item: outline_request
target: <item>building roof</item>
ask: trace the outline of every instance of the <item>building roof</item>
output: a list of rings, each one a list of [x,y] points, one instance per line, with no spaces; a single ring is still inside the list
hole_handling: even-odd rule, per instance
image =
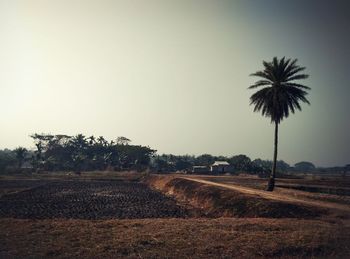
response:
[[[226,161],[215,161],[213,165],[211,166],[217,166],[222,165],[220,166],[225,165],[231,165]]]

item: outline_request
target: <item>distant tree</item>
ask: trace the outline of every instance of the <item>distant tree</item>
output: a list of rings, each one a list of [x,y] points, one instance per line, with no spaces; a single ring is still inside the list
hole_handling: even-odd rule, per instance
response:
[[[87,154],[88,146],[88,141],[84,135],[83,134],[79,134],[70,139],[69,144],[70,147],[72,151],[71,154],[71,158],[73,162],[74,169],[76,172],[80,172],[80,171],[85,169],[83,165],[87,164],[87,160],[86,160],[88,156]]]
[[[36,134],[36,133],[32,135],[29,136],[34,139],[34,143],[37,149],[32,157],[32,165],[35,169],[39,170],[37,169],[41,168],[43,160],[43,155],[44,143],[44,139],[43,134]]]
[[[239,155],[234,156],[230,158],[229,158],[228,162],[233,166],[235,171],[240,171],[247,172],[251,170],[251,160],[248,156],[241,154]]]
[[[107,141],[102,135],[96,139],[94,136],[86,137],[81,134],[74,136],[44,134],[33,134],[32,137],[37,148],[32,158],[32,164],[38,169],[50,171],[59,170],[74,170],[78,172],[84,170],[105,170],[109,168],[128,170],[131,169],[141,170],[148,167],[155,152],[156,151],[144,146],[129,145],[129,140],[123,137],[119,144],[112,141]]]
[[[193,156],[188,155],[178,156],[170,154],[163,154],[161,155],[157,155],[153,157],[152,162],[152,169],[158,172],[170,172],[186,170],[192,169],[193,165],[197,164],[196,158]]]
[[[203,154],[201,155],[197,157],[196,156],[195,163],[197,165],[204,166],[208,166],[213,164],[215,161],[215,157],[211,156],[213,155],[207,154]]]
[[[195,162],[195,158],[192,156],[187,155],[183,156],[178,156],[176,157],[175,168],[176,171],[188,170],[192,168]]]
[[[313,163],[305,161],[301,161],[303,162],[299,162],[294,165],[294,169],[297,171],[305,172],[314,171],[315,169],[315,165]]]
[[[68,167],[71,171],[73,169],[72,160],[70,153],[71,141],[72,137],[67,135],[54,135],[44,146],[44,152],[41,156],[44,158],[43,169],[48,170],[63,170]]]
[[[148,147],[135,145],[117,145],[117,149],[119,154],[119,158],[120,158],[119,162],[121,169],[132,169],[141,170],[147,168],[149,164],[151,159],[156,151]]]
[[[301,110],[300,102],[304,102],[310,104],[306,97],[307,91],[311,89],[304,85],[295,82],[295,80],[305,79],[309,78],[307,74],[301,74],[301,72],[306,69],[297,65],[297,59],[292,60],[283,58],[280,60],[275,56],[271,62],[263,61],[264,69],[250,75],[262,78],[253,85],[249,87],[249,89],[262,88],[250,97],[250,104],[254,106],[254,111],[256,112],[261,111],[262,115],[271,118],[271,123],[275,123],[275,130],[274,149],[273,164],[271,173],[266,190],[269,191],[273,191],[275,185],[275,181],[277,157],[278,135],[278,125],[283,119],[288,117],[290,112],[294,113],[297,110]]]
[[[15,149],[14,152],[15,153],[18,166],[18,168],[21,168],[24,161],[25,161],[27,152],[28,152],[26,148],[22,147],[19,147]]]
[[[88,138],[87,139],[90,146],[94,145],[95,143],[96,145],[96,140],[94,136],[93,135]]]
[[[32,164],[34,168],[39,169],[49,169],[46,167],[51,166],[52,166],[51,162],[54,160],[52,157],[50,158],[51,153],[50,150],[53,149],[53,146],[58,145],[57,140],[56,140],[54,135],[41,133],[43,134],[36,134],[38,133],[29,136],[33,138],[35,145],[37,149],[32,157]]]
[[[88,144],[88,142],[86,138],[83,134],[79,134],[70,139],[70,144],[76,148],[77,149],[78,149],[82,150],[87,148]]]
[[[268,160],[256,159],[251,162],[251,173],[257,174],[260,177],[264,177],[264,178],[270,175],[271,171],[272,163],[272,161]]]
[[[118,145],[128,145],[131,141],[131,140],[125,137],[121,136],[119,137],[118,137],[116,142],[117,142]]]
[[[107,146],[108,145],[108,141],[102,136],[99,136],[98,140],[97,138],[97,142],[99,143],[99,145],[103,146]]]
[[[251,170],[255,172],[260,172],[261,174],[259,175],[263,176],[267,175],[266,174],[271,172],[272,164],[273,166],[273,161],[270,160],[254,159],[251,164],[253,169]],[[285,172],[289,170],[290,169],[290,165],[282,160],[278,160],[276,163],[276,172]]]
[[[8,167],[14,167],[17,162],[16,156],[15,153],[10,150],[6,149],[4,150],[0,150],[0,173],[5,172]]]
[[[343,173],[343,177],[346,177],[348,171],[350,171],[350,164],[348,164],[344,166]]]
[[[152,169],[156,171],[157,172],[170,172],[175,171],[175,167],[174,164],[171,163],[168,158],[168,155],[162,154],[164,155],[156,155],[152,160]]]
[[[217,156],[213,157],[215,158],[215,161],[224,161],[228,162],[229,160],[229,158],[225,156],[219,155],[221,156]]]
[[[278,160],[276,165],[276,169],[281,172],[285,172],[289,170],[290,169],[290,165],[284,161],[282,160]]]

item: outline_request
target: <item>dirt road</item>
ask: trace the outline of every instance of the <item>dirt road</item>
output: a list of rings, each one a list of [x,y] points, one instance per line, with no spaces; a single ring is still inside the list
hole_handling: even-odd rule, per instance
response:
[[[218,183],[210,181],[199,179],[187,177],[181,177],[181,178],[209,185],[222,187],[233,190],[252,195],[256,195],[266,199],[270,199],[275,200],[287,202],[307,205],[326,208],[329,209],[335,209],[350,213],[350,207],[346,205],[339,204],[331,202],[319,201],[315,201],[304,199],[287,196],[279,193],[273,192],[268,192],[251,188],[239,186],[240,185],[226,184]]]

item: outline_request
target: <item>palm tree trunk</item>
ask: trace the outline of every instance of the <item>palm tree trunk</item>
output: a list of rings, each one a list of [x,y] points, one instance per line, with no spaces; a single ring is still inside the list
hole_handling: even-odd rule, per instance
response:
[[[275,182],[276,168],[277,160],[277,156],[278,138],[278,124],[279,123],[275,122],[275,128],[274,151],[273,164],[271,174],[268,183],[266,191],[272,191],[274,190]]]

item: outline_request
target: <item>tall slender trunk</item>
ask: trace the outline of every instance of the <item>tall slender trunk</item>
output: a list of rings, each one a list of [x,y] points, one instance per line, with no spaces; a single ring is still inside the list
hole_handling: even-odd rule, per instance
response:
[[[273,191],[275,186],[275,179],[276,171],[277,157],[278,139],[278,124],[279,123],[275,122],[275,128],[274,145],[274,153],[272,169],[271,173],[266,190],[269,191]]]

